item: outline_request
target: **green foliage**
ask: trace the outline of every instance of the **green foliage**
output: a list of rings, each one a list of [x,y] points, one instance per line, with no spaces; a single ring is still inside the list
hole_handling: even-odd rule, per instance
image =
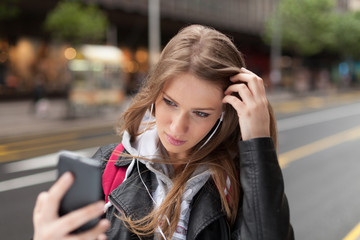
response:
[[[18,7],[17,6],[18,0],[1,0],[0,5],[0,21],[9,20],[14,18],[18,15],[20,11]]]
[[[279,27],[283,47],[291,50],[301,56],[312,56],[324,51],[335,53],[341,56],[360,59],[360,12],[341,12],[336,9],[336,0],[281,0],[277,9],[273,15],[269,20],[266,27],[265,39],[270,42],[273,32],[276,30],[275,27]]]
[[[338,47],[338,52],[345,57],[350,57],[360,59],[360,11],[356,12],[349,12],[339,15],[338,18],[339,19],[336,23],[336,43]]]
[[[95,42],[100,40],[104,38],[108,23],[107,19],[104,13],[100,10],[94,5],[86,6],[78,2],[68,1],[60,1],[54,10],[49,13],[46,18],[45,23],[45,29],[49,31],[53,36],[55,38],[75,43],[84,42]]]
[[[267,27],[267,36],[270,37],[277,17],[279,21],[277,26],[281,28],[281,37],[283,46],[292,50],[301,55],[307,56],[316,54],[327,48],[331,48],[333,45],[335,36],[334,25],[336,20],[335,3],[333,0],[282,0],[278,6],[277,15],[272,16]]]

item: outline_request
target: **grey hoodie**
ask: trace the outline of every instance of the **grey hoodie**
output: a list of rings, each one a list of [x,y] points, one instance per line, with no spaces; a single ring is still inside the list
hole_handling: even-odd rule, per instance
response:
[[[186,239],[187,228],[191,209],[190,208],[190,204],[193,198],[208,180],[211,174],[211,173],[207,166],[202,166],[197,168],[186,183],[185,190],[181,200],[181,208],[180,219],[177,225],[177,228],[172,238],[174,240],[182,240]],[[144,186],[153,200],[156,207],[160,206],[165,197],[173,186],[173,183],[170,177],[171,177],[174,171],[172,165],[149,161],[133,158],[133,159],[127,170],[126,174],[125,181],[135,165],[139,161],[145,165],[154,175],[152,180],[155,184],[157,186],[155,191],[151,193],[143,181]],[[129,133],[125,131],[122,142],[125,149],[132,155],[146,158],[150,160],[155,159],[162,155],[160,148],[160,142],[157,131],[156,124],[139,136],[138,136],[134,143],[130,143],[130,137]]]

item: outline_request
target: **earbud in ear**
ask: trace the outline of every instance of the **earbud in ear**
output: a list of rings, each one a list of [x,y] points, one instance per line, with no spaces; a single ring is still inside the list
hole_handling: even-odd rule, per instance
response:
[[[220,117],[219,121],[216,126],[212,133],[211,134],[208,138],[202,145],[199,149],[200,149],[206,145],[213,136],[219,127],[222,121],[223,121],[224,113],[223,111]]]
[[[154,103],[152,103],[150,109],[150,115],[152,115],[154,107]]]
[[[224,117],[224,112],[225,114],[224,110],[221,114],[220,118],[220,122],[222,122]]]

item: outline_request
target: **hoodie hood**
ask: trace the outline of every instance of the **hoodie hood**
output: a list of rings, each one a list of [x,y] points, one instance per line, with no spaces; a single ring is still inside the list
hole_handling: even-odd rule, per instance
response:
[[[161,144],[158,136],[157,129],[155,124],[149,128],[147,123],[144,123],[145,127],[141,129],[148,129],[139,135],[133,143],[130,142],[130,135],[126,130],[124,133],[122,143],[125,149],[134,157],[129,167],[128,167],[125,179],[128,177],[137,161],[143,163],[154,175],[152,181],[155,187],[157,186],[154,192],[150,193],[156,207],[160,206],[161,204],[173,185],[171,178],[174,172],[173,166],[170,164],[164,164],[151,161],[153,159],[161,159],[164,154],[161,150]],[[175,232],[172,238],[174,240],[179,240],[186,239],[187,227],[191,209],[189,208],[193,198],[208,180],[211,174],[210,171],[206,165],[202,165],[197,168],[186,183],[184,193],[181,199],[181,208],[180,219],[178,223],[178,228],[183,230]],[[136,156],[146,158],[146,160],[135,158]],[[147,186],[144,187],[148,190]]]

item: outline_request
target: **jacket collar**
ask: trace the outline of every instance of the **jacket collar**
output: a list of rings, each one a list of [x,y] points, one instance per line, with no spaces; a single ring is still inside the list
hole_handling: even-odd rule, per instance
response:
[[[151,174],[141,162],[139,165],[139,171],[141,174],[141,179],[138,174],[133,173],[138,171],[137,167],[134,168],[128,179],[121,184],[110,193],[109,198],[111,200],[115,207],[123,211],[127,216],[131,216],[135,219],[140,219],[150,213],[153,206],[152,201],[148,193],[144,187],[140,187],[143,186],[142,180],[144,181],[151,192],[153,188],[151,178]]]
[[[220,196],[218,192],[212,179],[210,179],[202,188],[194,198],[192,204],[192,208],[188,226],[187,239],[191,240],[195,239],[200,232],[202,230],[211,223],[220,218],[225,216],[225,213],[220,209],[222,209]]]
[[[150,192],[154,190],[157,186],[153,186],[151,179],[151,174],[144,165],[140,163],[139,168],[141,174],[141,178],[137,175],[137,167],[135,167],[127,180],[120,185],[110,194],[110,198],[113,204],[119,209],[124,211],[127,216],[131,215],[135,219],[140,219],[150,213],[153,207],[153,203],[146,190],[143,186],[141,179],[147,184]],[[226,215],[220,210],[222,209],[220,196],[215,186],[214,182],[210,179],[195,196],[192,201],[191,213],[188,225],[187,239],[192,240],[205,228],[214,221]],[[134,189],[138,189],[135,192]]]
[[[118,159],[114,164],[116,167],[123,167],[127,166],[131,163],[132,159],[132,157],[128,157],[120,155]],[[124,154],[129,154],[129,153],[125,148],[123,151]]]

